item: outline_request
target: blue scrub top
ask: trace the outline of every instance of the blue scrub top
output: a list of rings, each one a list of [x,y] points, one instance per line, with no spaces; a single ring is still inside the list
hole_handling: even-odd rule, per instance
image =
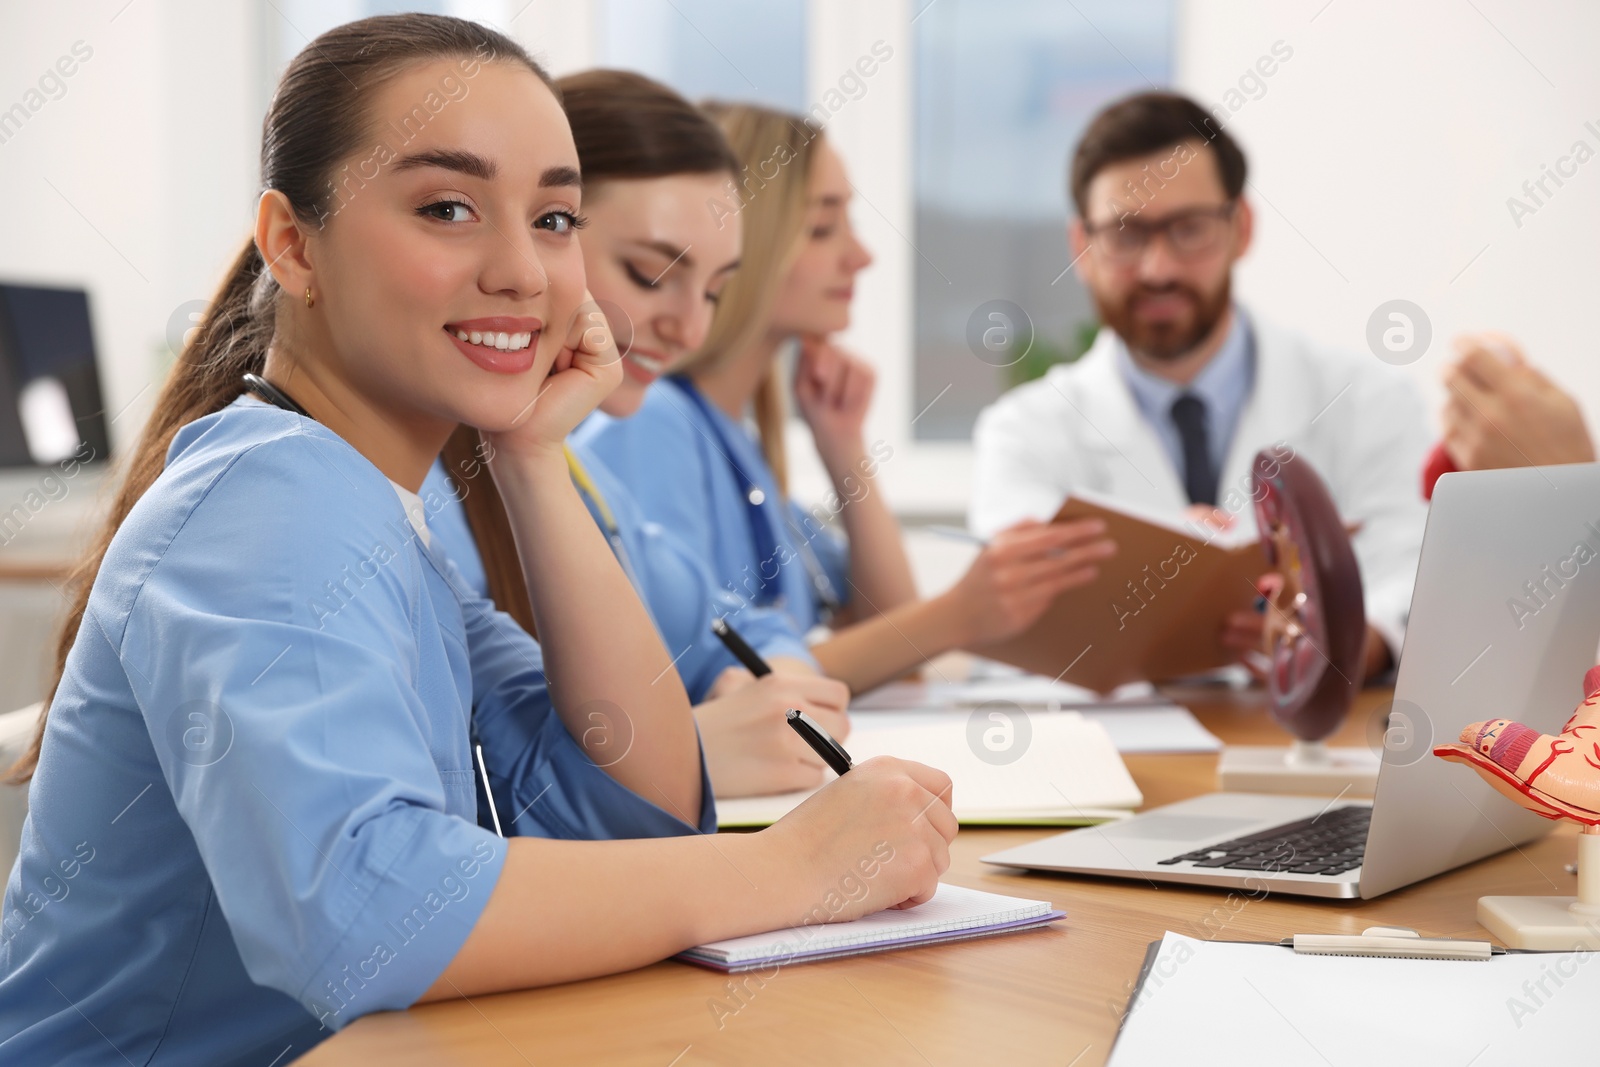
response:
[[[778,597],[769,605],[785,612],[801,634],[824,622],[823,605],[797,541],[803,537],[841,602],[850,600],[848,544],[826,521],[831,517],[823,507],[814,516],[780,494],[772,471],[751,431],[713,405],[697,406],[672,380],[653,384],[636,416],[619,420],[597,413],[580,426],[572,440],[601,459],[631,491],[643,516],[672,530],[706,566],[721,588],[748,603],[760,603],[758,574],[775,583]],[[764,555],[753,532],[751,506],[734,464],[763,492],[759,512],[773,532],[777,552]]]
[[[802,634],[788,615],[778,610],[743,606],[739,598],[717,586],[702,564],[671,531],[644,518],[628,490],[589,449],[570,445],[603,500],[617,528],[609,530],[601,504],[579,485],[580,493],[596,523],[607,535],[651,615],[693,702],[700,703],[722,670],[739,664],[710,630],[713,619],[724,617],[765,657],[788,656],[815,664]],[[478,596],[488,595],[484,568],[462,504],[440,460],[430,472],[421,492],[430,528]]]
[[[0,1062],[285,1063],[363,1013],[407,1007],[437,980],[473,928],[502,871],[506,842],[479,826],[468,709],[500,755],[490,772],[504,813],[512,781],[547,790],[522,818],[551,837],[628,837],[694,830],[620,785],[585,755],[552,711],[537,645],[511,620],[471,593],[442,552],[422,544],[389,480],[343,440],[315,422],[245,397],[180,429],[164,471],[123,522],[106,554],[52,706],[0,928]],[[709,784],[700,829],[715,828]]]

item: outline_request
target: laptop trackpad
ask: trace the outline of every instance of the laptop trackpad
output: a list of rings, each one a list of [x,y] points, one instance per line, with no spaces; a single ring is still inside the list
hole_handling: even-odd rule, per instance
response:
[[[1246,830],[1261,825],[1261,820],[1191,815],[1154,813],[1118,823],[1101,824],[1097,830],[1109,837],[1146,839],[1193,843],[1210,839],[1225,840]]]

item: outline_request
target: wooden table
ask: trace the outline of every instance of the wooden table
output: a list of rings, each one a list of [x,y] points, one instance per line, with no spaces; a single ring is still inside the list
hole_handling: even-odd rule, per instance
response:
[[[628,1064],[681,1067],[700,1064],[1045,1064],[1087,1067],[1105,1062],[1147,944],[1171,930],[1197,937],[1227,940],[1277,939],[1296,932],[1357,933],[1368,925],[1406,925],[1429,935],[1487,937],[1474,918],[1479,895],[1572,893],[1577,881],[1562,868],[1576,856],[1575,832],[1559,830],[1544,839],[1369,902],[1319,902],[1127,881],[1002,873],[981,863],[980,856],[1042,836],[1039,830],[964,830],[953,844],[949,883],[1055,902],[1069,917],[1042,931],[785,968],[765,983],[752,976],[727,976],[671,961],[615,976],[540,990],[473,998],[362,1018],[299,1061],[305,1064]],[[1126,761],[1151,807],[1214,790],[1215,755],[1130,755]],[[1252,699],[1184,691],[1174,694],[1225,742],[1279,744],[1283,738]],[[1334,742],[1365,744],[1368,721],[1390,694],[1367,692]]]

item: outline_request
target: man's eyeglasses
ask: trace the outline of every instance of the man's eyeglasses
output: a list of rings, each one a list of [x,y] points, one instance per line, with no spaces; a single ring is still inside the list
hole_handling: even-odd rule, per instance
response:
[[[1158,222],[1150,223],[1128,218],[1085,226],[1085,231],[1092,239],[1100,254],[1115,263],[1127,265],[1140,259],[1153,239],[1159,234],[1165,237],[1167,245],[1176,258],[1187,260],[1198,258],[1215,250],[1225,237],[1238,201],[1231,201],[1224,205],[1180,211]]]

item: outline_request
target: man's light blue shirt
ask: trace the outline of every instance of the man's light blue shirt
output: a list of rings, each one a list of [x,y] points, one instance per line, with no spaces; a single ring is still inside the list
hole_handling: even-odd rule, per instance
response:
[[[1208,444],[1214,471],[1221,472],[1241,414],[1254,384],[1254,347],[1252,330],[1243,312],[1236,305],[1232,309],[1232,326],[1220,349],[1187,387],[1145,370],[1135,362],[1120,336],[1115,339],[1114,350],[1118,367],[1146,421],[1151,425],[1180,477],[1185,469],[1181,438],[1171,413],[1173,403],[1186,392],[1194,393],[1204,402],[1207,416]]]

